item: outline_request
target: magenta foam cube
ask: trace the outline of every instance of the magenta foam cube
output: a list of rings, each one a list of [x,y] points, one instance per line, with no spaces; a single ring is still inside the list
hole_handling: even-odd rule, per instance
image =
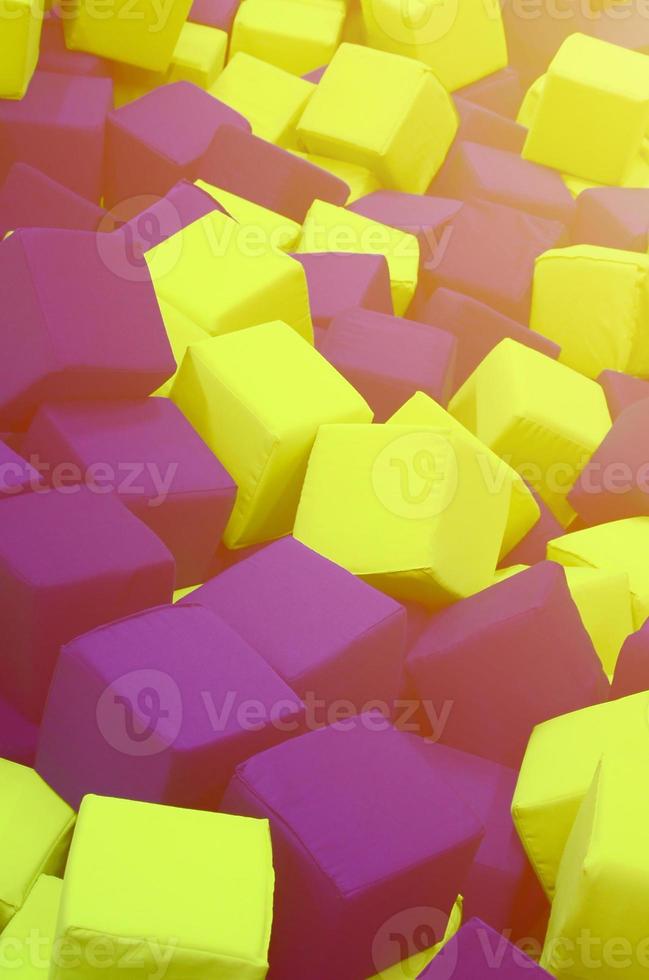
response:
[[[303,267],[306,275],[312,320],[315,327],[326,328],[337,314],[358,307],[388,314],[394,313],[388,265],[384,256],[371,254],[326,252],[322,253],[301,253],[292,255]]]
[[[454,389],[457,340],[451,334],[426,324],[357,308],[340,314],[332,321],[319,351],[361,394],[372,408],[376,422],[386,422],[416,391],[422,391],[442,405],[446,405]]]
[[[125,506],[156,533],[173,554],[176,562],[176,586],[180,588],[202,582],[207,575],[234,503],[237,488],[231,477],[174,404],[165,398],[150,398],[119,403],[77,402],[44,405],[39,409],[25,438],[22,451],[26,459],[34,456],[47,466],[47,476],[55,485],[57,469],[68,464],[75,469],[76,480],[96,488],[111,486]]]
[[[524,92],[519,73],[516,69],[508,67],[487,76],[459,90],[456,94],[467,100],[503,116],[515,119],[521,106]]]
[[[447,288],[439,288],[429,297],[419,296],[408,311],[410,317],[438,328],[457,337],[457,353],[454,384],[456,389],[460,387],[492,349],[506,337],[537,350],[554,359],[559,356],[560,348],[553,342],[476,299]]]
[[[432,618],[431,623],[407,658],[407,669],[418,700],[440,706],[441,701],[452,705],[445,723],[435,733],[442,743],[514,768],[519,768],[533,728],[547,719],[609,699],[609,686],[600,662],[570,594],[562,567],[549,562],[543,562],[460,602]],[[426,734],[433,732],[429,718],[422,722]]]
[[[286,537],[266,546],[212,579],[181,602],[202,604],[222,618],[259,652],[284,681],[306,701],[314,698],[327,704],[344,701],[358,714],[370,700],[377,699],[389,707],[399,693],[405,653],[406,614],[398,603],[290,537]]]
[[[230,33],[238,9],[240,4],[240,0],[194,0],[188,17],[189,21],[220,29],[226,32]]]
[[[598,380],[604,391],[611,416],[614,420],[627,408],[636,402],[649,398],[649,381],[634,377],[621,372],[606,370],[599,375]]]
[[[630,251],[646,252],[649,246],[649,189],[640,188],[602,187],[585,190],[577,197],[575,218],[572,235],[574,244],[588,244]]]
[[[390,728],[380,713],[370,713],[291,740],[241,764],[223,799],[224,811],[270,820],[276,876],[276,903],[270,953],[271,974],[275,979],[358,980],[384,970],[401,959],[399,947],[393,940],[404,910],[437,909],[435,940],[440,940],[446,917],[466,879],[484,830],[478,818],[420,753],[416,737]]]
[[[521,154],[527,135],[527,129],[509,118],[481,105],[460,97],[456,94],[453,98],[458,113],[460,124],[456,137],[456,141],[470,141],[518,154]],[[435,180],[431,186],[435,187]]]
[[[626,639],[618,658],[611,687],[611,698],[616,699],[629,696],[649,690],[649,621],[636,632]]]
[[[39,735],[39,727],[15,709],[4,697],[0,694],[0,758],[33,768]]]
[[[111,112],[108,117],[106,138],[107,146],[106,180],[104,191],[107,206],[111,207],[138,196],[165,195],[173,185],[183,178],[194,180],[198,162],[206,151],[220,125],[229,124],[250,131],[250,125],[244,117],[191,82],[180,81],[162,86]]]
[[[24,429],[41,402],[78,399],[111,400],[145,397],[171,377],[176,367],[149,274],[129,280],[110,269],[109,252],[99,252],[98,241],[109,243],[112,236],[65,230],[28,229],[17,232],[0,245],[0,429]]]
[[[70,50],[66,47],[62,20],[54,10],[43,18],[38,66],[38,70],[63,74],[110,78],[111,73],[110,64],[107,60],[85,51],[76,51]]]
[[[522,948],[511,943],[501,934],[476,917],[464,924],[457,934],[451,939],[423,972],[418,975],[418,980],[483,980],[496,976],[501,980],[551,980],[551,976],[526,954]]]
[[[106,214],[104,209],[33,167],[22,163],[15,163],[10,169],[4,182],[0,188],[0,239],[4,238],[7,232],[26,227],[55,228],[90,231],[98,231]]]
[[[304,729],[304,708],[298,697],[274,672],[260,655],[221,619],[203,607],[188,605],[151,608],[79,636],[62,649],[43,717],[36,766],[42,776],[75,810],[85,794],[92,793],[193,808],[216,808],[238,763]]]
[[[102,190],[106,121],[112,106],[113,92],[111,79],[78,76],[36,71],[23,100],[0,100],[0,181],[4,180],[11,166],[17,162],[30,164],[94,203],[99,203]]]
[[[174,583],[174,562],[170,553],[157,536],[112,496],[99,495],[82,486],[73,486],[62,492],[29,493],[0,501],[0,629],[4,638],[4,650],[0,668],[0,693],[32,720],[39,721],[61,644],[96,626],[146,607],[170,601]]]
[[[315,199],[342,206],[346,203],[351,189],[346,183],[332,174],[267,141],[253,135],[242,128],[229,125],[219,127],[210,146],[195,171],[198,177],[217,187],[252,201],[277,213],[284,215],[301,224]]]
[[[4,441],[0,441],[0,500],[4,497],[16,496],[26,491],[39,488],[42,484],[42,480],[38,471],[27,462],[23,456],[19,454]]]

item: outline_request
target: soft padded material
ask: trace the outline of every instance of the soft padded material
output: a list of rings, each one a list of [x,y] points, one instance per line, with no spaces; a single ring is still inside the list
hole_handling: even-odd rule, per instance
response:
[[[0,937],[0,976],[8,980],[13,977],[17,980],[47,980],[54,947],[54,942],[63,884],[62,880],[49,874],[41,874],[37,880],[23,906],[3,931]],[[34,942],[36,937],[37,949]]]
[[[493,73],[465,87],[458,93],[462,98],[508,118],[515,119],[523,97],[523,91],[520,74],[515,68],[508,67]]]
[[[350,189],[350,194],[347,202],[348,204],[362,197],[372,193],[380,189],[380,183],[374,174],[367,168],[356,164],[316,154],[310,154],[294,149],[290,149],[292,154],[325,170],[347,183]]]
[[[301,76],[329,62],[339,44],[347,11],[344,0],[329,0],[325,3],[306,3],[293,0],[244,0],[239,7],[235,18],[231,36],[230,57],[239,52],[244,52],[268,62],[296,75]]]
[[[587,244],[631,251],[646,252],[649,246],[649,189],[639,188],[602,187],[584,191],[577,199],[575,220],[573,228],[573,241],[577,244]]]
[[[633,377],[620,372],[604,370],[597,379],[604,390],[612,419],[614,420],[628,407],[635,402],[649,398],[649,382],[644,380]]]
[[[389,266],[384,255],[347,252],[308,253],[298,253],[293,256],[303,267],[306,275],[312,321],[316,328],[326,328],[336,316],[359,307],[379,313],[392,314],[393,306]]]
[[[4,698],[0,698],[0,758],[28,766],[33,766],[35,757],[39,733],[38,725],[28,719]]]
[[[194,0],[189,15],[189,21],[217,28],[229,33],[231,30],[234,18],[239,5],[239,0]]]
[[[97,231],[105,217],[105,210],[35,168],[23,163],[14,163],[0,189],[0,238],[4,237],[8,231],[28,227],[39,227],[62,228],[89,231]]]
[[[24,491],[39,489],[43,484],[41,473],[32,466],[25,457],[27,453],[19,454],[3,441],[0,441],[0,498],[18,495]]]
[[[522,949],[511,944],[501,935],[476,917],[466,923],[457,934],[440,952],[430,966],[419,975],[418,980],[462,980],[485,980],[496,970],[500,980],[542,980],[551,976],[526,955]]]
[[[4,11],[2,32],[0,44],[0,99],[22,99],[30,82],[38,61],[43,13],[43,0],[14,0]]]
[[[641,629],[627,637],[617,660],[612,686],[612,698],[618,698],[626,697],[649,689],[649,627],[646,623]]]
[[[494,147],[498,149],[520,154],[527,135],[525,128],[515,121],[456,95],[454,101],[460,120],[457,139],[461,141],[468,141]]]
[[[285,252],[294,247],[300,235],[300,224],[259,204],[199,179],[196,184],[199,189],[215,200],[224,211],[239,224],[242,233],[241,244],[250,247],[250,243],[259,250],[259,240],[274,252]]]

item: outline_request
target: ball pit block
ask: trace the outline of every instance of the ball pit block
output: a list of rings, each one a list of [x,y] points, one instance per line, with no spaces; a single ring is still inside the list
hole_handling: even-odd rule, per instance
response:
[[[0,98],[20,100],[24,95],[38,63],[43,16],[43,0],[10,0],[3,10],[2,34],[0,44]]]
[[[604,370],[597,379],[605,393],[611,417],[615,420],[627,408],[636,402],[649,398],[649,381],[633,377],[622,372]]]
[[[522,949],[506,940],[503,936],[478,918],[472,918],[464,924],[423,973],[419,974],[418,980],[446,980],[450,975],[456,980],[475,980],[479,977],[487,977],[497,968],[499,978],[506,980],[549,980],[550,975],[527,956]]]
[[[35,168],[23,163],[14,163],[0,189],[0,238],[4,238],[8,231],[28,227],[43,227],[90,231],[97,231],[105,217],[105,210]]]
[[[308,285],[310,309],[314,327],[325,329],[338,315],[355,308],[360,308],[390,315],[394,312],[388,263],[385,256],[350,252],[294,253],[294,257],[304,268]]]
[[[586,190],[577,197],[575,220],[573,230],[573,240],[575,244],[587,244],[628,251],[645,252],[649,249],[649,188],[602,187]]]

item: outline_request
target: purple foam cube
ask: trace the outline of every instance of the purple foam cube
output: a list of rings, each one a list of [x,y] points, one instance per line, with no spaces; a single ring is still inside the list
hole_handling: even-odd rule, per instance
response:
[[[64,74],[100,77],[111,77],[110,64],[107,60],[85,51],[76,51],[66,48],[62,18],[57,15],[56,11],[52,11],[43,18],[38,66],[39,71],[44,71]]]
[[[636,402],[649,398],[649,381],[634,377],[621,372],[606,370],[601,373],[597,379],[604,391],[611,416],[614,421],[626,409]]]
[[[28,229],[19,231],[0,244],[0,428],[15,429],[25,428],[40,402],[75,399],[112,400],[145,397],[171,377],[176,368],[149,273],[130,280],[112,270],[108,248],[113,236],[65,230]]]
[[[122,106],[109,114],[107,125],[107,154],[105,196],[108,207],[142,195],[165,195],[173,185],[183,178],[194,179],[198,163],[210,145],[218,128],[225,124],[236,126],[250,132],[250,125],[244,117],[191,82],[180,81],[159,87],[132,102]]]
[[[270,950],[270,976],[276,979],[357,980],[388,968],[402,957],[390,936],[403,910],[429,906],[439,911],[439,932],[445,927],[442,912],[449,913],[469,871],[484,830],[476,816],[420,754],[417,737],[393,730],[379,713],[370,713],[288,741],[240,765],[221,804],[225,811],[270,820],[277,882],[274,924]]]
[[[39,735],[38,725],[28,719],[14,708],[4,697],[0,695],[0,758],[5,759],[33,768]]]
[[[0,190],[0,239],[9,231],[29,227],[54,228],[89,231],[97,231],[106,215],[105,210],[34,168],[26,164],[16,163],[11,168]]]
[[[485,107],[460,97],[456,94],[453,98],[459,117],[459,126],[456,136],[456,141],[470,141],[488,146],[494,147],[517,154],[521,154],[527,135],[527,129],[511,119]],[[436,184],[433,180],[431,188]]]
[[[99,203],[102,187],[106,120],[112,107],[113,94],[112,79],[36,71],[24,98],[18,101],[0,100],[0,181],[4,180],[11,166],[17,161],[30,164],[94,203]]]
[[[236,485],[225,469],[175,405],[164,397],[118,403],[78,402],[44,405],[39,409],[23,442],[22,452],[26,459],[36,455],[54,486],[61,466],[70,477],[99,490],[113,488],[125,506],[157,534],[173,554],[176,562],[176,586],[180,588],[201,582],[206,577],[235,500]]]
[[[574,244],[587,244],[631,251],[646,252],[649,246],[649,189],[638,188],[601,187],[586,190],[577,197],[575,221],[572,235]]]
[[[427,324],[361,309],[341,313],[332,321],[320,349],[323,355],[361,394],[372,408],[376,422],[385,422],[411,397],[418,391],[424,392],[442,405],[446,405],[453,390],[457,341],[452,335]]]
[[[515,119],[519,111],[523,98],[524,90],[519,73],[516,69],[508,67],[487,76],[459,90],[456,94],[467,100],[508,118]]]
[[[260,653],[277,673],[300,697],[330,704],[342,700],[348,702],[358,714],[369,700],[377,699],[389,706],[398,694],[403,668],[406,620],[404,609],[397,603],[289,536],[265,547],[214,578],[181,602],[200,603],[220,616]]]
[[[164,606],[141,612],[78,637],[62,649],[43,717],[36,765],[40,774],[75,810],[86,793],[114,796],[192,808],[216,808],[238,763],[304,729],[303,706],[298,697],[251,647],[221,619],[201,606]]]
[[[358,253],[298,253],[291,256],[303,266],[306,275],[312,320],[315,327],[326,328],[337,314],[351,308],[360,307],[388,314],[394,313],[388,266],[384,256]]]
[[[240,4],[240,0],[193,0],[188,20],[195,23],[217,28],[230,34],[238,8]]]
[[[42,484],[42,480],[38,471],[33,467],[20,455],[4,441],[0,441],[0,500],[5,497],[15,496],[29,490],[39,488]]]
[[[540,516],[538,521],[516,546],[504,556],[501,565],[506,566],[511,566],[519,564],[528,565],[534,565],[545,560],[547,552],[547,546],[549,542],[565,534],[565,528],[561,525],[540,495],[528,484],[528,488],[533,495],[540,510]]]
[[[74,485],[63,492],[51,491],[25,494],[0,501],[0,630],[4,638],[3,655],[0,665],[0,693],[32,720],[39,721],[60,646],[97,625],[170,600],[174,584],[174,561],[169,551],[154,534],[113,496],[99,495],[84,487]]]
[[[509,942],[505,937],[477,918],[473,918],[465,924],[419,976],[418,980],[481,980],[489,980],[494,976],[501,980],[550,980],[550,975],[527,956],[523,950]]]

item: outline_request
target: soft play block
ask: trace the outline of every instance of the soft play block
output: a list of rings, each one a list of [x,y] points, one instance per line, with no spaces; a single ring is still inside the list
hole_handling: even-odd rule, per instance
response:
[[[428,967],[418,976],[418,980],[471,980],[486,980],[497,971],[497,976],[502,980],[550,980],[550,974],[536,964],[519,946],[513,945],[499,933],[477,918],[471,918],[443,948]]]
[[[566,566],[572,566],[600,568],[628,574],[632,597],[634,623],[638,630],[649,616],[649,576],[644,556],[644,549],[649,541],[649,517],[642,516],[624,519],[572,532],[548,543],[547,557]]]
[[[549,66],[538,107],[531,124],[523,153],[524,158],[576,176],[604,184],[620,184],[633,163],[649,124],[649,57],[582,34],[574,34],[566,39]],[[609,135],[605,141],[600,138],[603,130]]]
[[[172,377],[157,389],[153,394],[160,397],[169,397],[179,369],[189,346],[204,341],[207,337],[206,333],[184,314],[166,302],[161,300],[160,309],[177,368]]]
[[[295,145],[295,128],[315,89],[313,84],[277,67],[240,51],[229,62],[210,91],[213,96],[230,106],[248,119],[255,135],[283,147]]]
[[[229,39],[227,33],[221,30],[188,21],[184,24],[174,50],[172,61],[167,77],[168,82],[187,81],[207,90],[212,86],[223,69],[226,58]]]
[[[372,412],[364,400],[326,360],[284,323],[274,321],[190,346],[171,394],[174,401],[231,474],[238,486],[237,500],[223,539],[227,547],[242,547],[279,537],[291,532],[305,468],[316,433],[323,423],[371,422]]]
[[[176,560],[176,587],[192,585],[205,579],[234,504],[236,487],[231,477],[172,402],[165,398],[149,398],[136,401],[110,404],[93,402],[46,404],[39,409],[23,442],[22,451],[28,459],[32,453],[47,466],[49,474],[66,463],[75,470],[78,481],[100,491],[114,476],[115,491],[126,507],[152,529],[167,546]]]
[[[420,254],[419,244],[416,236],[322,201],[315,201],[307,213],[296,249],[297,253],[345,252],[384,255],[389,266],[394,309],[397,315],[403,315],[412,299],[417,285]]]
[[[465,442],[476,454],[481,462],[481,481],[486,485],[497,490],[506,486],[511,488],[509,512],[500,550],[501,557],[506,555],[529,534],[538,520],[541,508],[521,477],[505,461],[500,458],[440,405],[422,392],[418,392],[405,403],[389,420],[391,424],[432,426],[443,436],[451,433]],[[546,557],[544,544],[542,557]],[[418,470],[422,469],[420,461]]]
[[[614,421],[626,408],[639,401],[649,398],[649,381],[633,377],[622,372],[604,370],[597,379],[605,393],[611,417]]]
[[[50,963],[54,950],[54,940],[63,884],[62,879],[46,874],[40,874],[24,905],[0,935],[0,977],[7,980],[12,976],[16,980],[47,980]]]
[[[366,310],[356,309],[341,313],[332,321],[320,346],[320,352],[364,397],[372,409],[377,422],[384,422],[418,391],[428,395],[441,405],[446,405],[451,394],[454,378],[456,342],[452,336],[427,324]]]
[[[457,340],[457,350],[454,382],[456,389],[461,386],[493,348],[506,337],[535,349],[549,357],[557,359],[561,348],[545,337],[470,296],[443,287],[434,291],[430,297],[418,297],[408,310],[410,317],[453,334]]]
[[[250,247],[264,250],[266,246],[273,251],[285,252],[294,247],[300,235],[301,225],[286,216],[277,213],[254,202],[201,180],[197,180],[196,186],[213,198],[240,227],[243,243]]]
[[[0,189],[0,240],[8,231],[28,227],[44,227],[91,231],[97,231],[105,217],[104,209],[27,164],[14,163]]]
[[[111,64],[106,60],[90,53],[70,50],[66,47],[62,14],[63,10],[51,10],[44,20],[41,33],[40,54],[37,69],[56,73],[100,77],[111,77]]]
[[[88,792],[180,806],[216,809],[237,764],[303,728],[303,707],[299,698],[258,653],[214,613],[200,606],[176,604],[142,612],[87,633],[63,647],[54,675],[42,723],[36,765],[38,771],[63,798],[76,809]],[[72,718],[69,705],[76,705]]]
[[[23,906],[41,873],[59,876],[64,868],[75,818],[74,812],[34,770],[0,758],[0,826],[7,857],[0,875],[0,932]]]
[[[644,692],[635,696],[610,701],[552,719],[537,727],[533,733],[525,755],[512,806],[512,814],[524,847],[533,866],[549,897],[554,897],[557,873],[564,848],[580,805],[588,790],[602,755],[609,750],[632,756],[645,751],[649,692]]]
[[[0,423],[10,429],[25,424],[42,401],[68,399],[120,399],[146,396],[173,374],[174,363],[149,274],[130,280],[115,274],[97,247],[96,237],[92,233],[63,230],[28,229],[17,232],[0,245]]]
[[[507,67],[493,73],[461,89],[458,93],[462,98],[512,120],[516,118],[524,94],[520,74],[515,68]]]
[[[213,211],[153,248],[145,256],[158,299],[174,306],[211,336],[238,330],[276,318],[286,322],[309,342],[313,337],[306,278],[300,263],[272,247],[267,231],[241,224],[219,211]],[[205,289],[205,282],[211,283],[210,290]]]
[[[15,709],[4,697],[0,696],[0,758],[30,766],[34,764],[39,732],[38,726]]]
[[[39,720],[60,645],[95,625],[171,599],[174,583],[173,557],[161,541],[114,497],[96,494],[86,487],[64,485],[63,492],[31,493],[0,501],[0,579],[0,624],[5,640],[0,679],[2,690],[15,706],[33,720]]]
[[[456,142],[430,189],[433,193],[465,201],[474,198],[489,200],[569,225],[573,219],[575,206],[573,198],[556,172],[524,160],[516,153],[475,142],[465,140]]]
[[[376,311],[377,313],[392,314],[393,306],[389,269],[386,258],[382,255],[336,252],[302,253],[293,255],[304,269],[307,281],[312,322],[316,328],[326,328],[336,316],[348,310],[359,308]]]
[[[583,4],[576,0],[564,0],[559,11],[546,7],[538,7],[530,17],[530,11],[520,4],[520,0],[504,0],[502,10],[508,44],[509,62],[518,72],[524,87],[528,86],[544,72],[566,38],[576,32],[587,33],[594,30],[593,13],[589,3]]]
[[[363,0],[362,7],[368,42],[372,46],[417,60],[430,66],[445,88],[450,91],[466,86],[506,67],[508,62],[506,39],[499,5],[472,0],[459,6],[447,2],[437,5],[430,0],[426,1],[414,16],[400,7],[398,0]]]
[[[597,246],[579,245],[550,251],[536,259],[530,326],[561,346],[560,361],[591,378],[596,378],[605,368],[649,378],[649,255]]]
[[[235,126],[224,125],[219,127],[209,147],[197,167],[197,176],[211,184],[247,199],[300,223],[304,220],[308,210],[316,199],[344,206],[349,195],[349,186],[327,171]],[[290,0],[297,3],[301,0]]]
[[[99,14],[92,0],[79,0],[74,6],[71,17],[69,10],[64,20],[66,43],[70,49],[86,51],[110,59],[153,71],[161,72],[168,68],[183,25],[191,9],[192,0],[174,0],[174,3],[163,8],[149,3],[134,11],[129,0],[117,0]]]
[[[566,244],[566,230],[564,224],[489,201],[476,201],[465,204],[453,221],[452,232],[437,262],[433,264],[423,280],[424,289],[428,292],[432,289],[444,287],[466,294],[493,307],[507,316],[524,324],[528,323],[535,259],[545,251]]]
[[[448,410],[500,456],[504,457],[537,491],[565,528],[576,514],[565,498],[581,471],[610,428],[611,422],[604,394],[600,386],[582,375],[532,349],[506,338],[490,352],[452,399]]]
[[[260,550],[214,578],[181,601],[203,605],[223,619],[252,646],[306,703],[325,702],[327,706],[343,700],[360,710],[374,699],[389,706],[398,695],[405,651],[406,611],[390,598],[371,588],[345,570],[316,554],[291,537],[286,537]]]
[[[300,139],[309,152],[342,159],[370,168],[386,188],[423,194],[441,165],[456,133],[458,122],[452,100],[432,71],[419,61],[344,42],[338,49],[303,114],[298,129]]]
[[[195,85],[183,81],[162,86],[109,114],[107,129],[107,154],[105,196],[109,207],[133,197],[144,195],[164,195],[181,178],[193,179],[197,174],[197,165],[221,125],[235,126],[249,132],[249,124],[242,116]]]
[[[37,71],[26,94],[20,101],[0,100],[0,180],[4,180],[14,162],[27,163],[97,204],[101,197],[104,160],[104,136],[107,116],[112,106],[112,84],[111,79],[66,75]]]
[[[243,52],[275,65],[298,76],[302,76],[330,61],[340,41],[347,11],[345,0],[328,0],[324,2],[304,2],[300,0],[243,0],[235,17],[231,37],[230,56]]]
[[[193,0],[188,20],[193,22],[220,29],[228,33],[231,31],[232,26],[240,0]]]
[[[28,87],[38,62],[43,12],[43,0],[11,0],[2,11],[2,29],[0,37],[1,52],[0,63],[0,99],[21,99]]]
[[[265,980],[268,968],[267,954],[271,928],[274,878],[269,829],[266,820],[248,820],[221,813],[204,812],[90,795],[81,806],[65,878],[57,930],[57,943],[77,949],[77,958],[63,957],[52,965],[50,980],[85,980],[87,959],[100,940],[105,980],[116,980],[124,974],[123,956],[136,956],[137,971],[153,976],[163,961],[166,980],[186,980],[190,975],[224,980],[235,975],[257,980]]]
[[[0,498],[14,496],[26,491],[39,489],[42,485],[41,474],[26,459],[27,454],[19,454],[6,443],[0,439]]]
[[[367,168],[344,161],[315,154],[309,154],[291,148],[291,153],[299,158],[328,171],[345,182],[350,187],[350,192],[347,205],[361,197],[374,192],[380,188],[380,183],[374,174]]]
[[[523,147],[527,134],[526,129],[515,121],[467,100],[456,95],[454,101],[459,117],[460,122],[457,135],[457,139],[461,141],[468,141],[519,154]]]
[[[564,572],[558,565],[544,562],[470,597],[435,617],[408,656],[407,669],[420,702],[443,696],[454,703],[443,731],[434,733],[443,743],[518,769],[533,727],[546,719],[596,703],[608,696],[608,685],[602,667],[568,590]]]
[[[564,567],[569,589],[607,676],[613,676],[620,651],[626,639],[635,630],[632,599],[628,574],[620,569],[576,567]]]
[[[545,559],[548,542],[562,534],[564,529],[538,494],[529,488],[540,512],[540,516],[532,528],[506,556],[506,564],[517,565],[515,564],[532,565]]]
[[[414,600],[434,609],[485,587],[493,575],[509,513],[511,486],[505,481],[496,488],[485,485],[477,449],[456,432],[441,432],[431,425],[321,425],[312,451],[297,514],[294,533],[304,544],[398,599]]]
[[[443,775],[421,756],[416,737],[395,731],[378,711],[348,720],[342,728],[336,725],[295,738],[240,765],[223,801],[225,811],[270,819],[278,893],[270,955],[273,971],[279,977],[308,977],[312,980],[354,980],[375,974],[377,965],[388,968],[390,962],[376,964],[373,955],[379,929],[403,908],[432,907],[439,910],[440,939],[445,920],[469,870],[484,830],[476,816],[452,791]],[[393,944],[394,962],[401,958]]]
[[[575,218],[572,235],[575,244],[587,244],[630,251],[645,252],[649,249],[649,188],[601,187],[584,191],[577,197]]]
[[[611,692],[612,698],[621,698],[649,690],[649,627],[646,623],[641,629],[627,636],[616,663]]]

